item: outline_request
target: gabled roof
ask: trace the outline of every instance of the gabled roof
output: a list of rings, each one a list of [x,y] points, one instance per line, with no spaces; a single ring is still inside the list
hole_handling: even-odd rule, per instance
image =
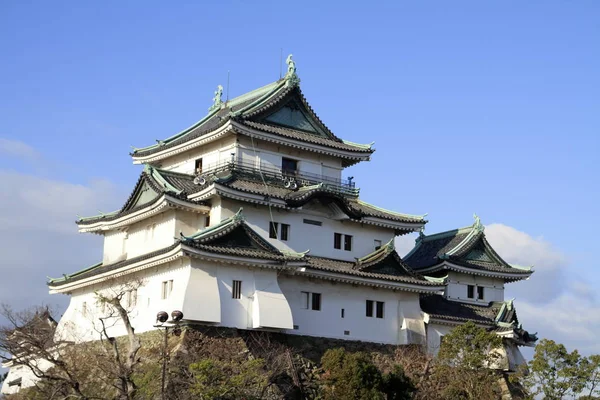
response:
[[[337,260],[321,257],[307,256],[308,263],[308,267],[313,269],[325,271],[336,272],[368,278],[372,278],[427,286],[440,286],[443,284],[438,280],[430,280],[422,276],[417,274],[404,264],[395,249],[393,238],[390,242],[366,256],[358,259],[354,262]]]
[[[529,267],[522,267],[509,264],[500,257],[489,244],[485,237],[484,228],[479,218],[475,216],[475,222],[472,226],[427,236],[421,233],[420,237],[416,239],[416,246],[404,257],[404,261],[413,269],[420,272],[433,273],[443,269],[453,269],[461,272],[502,277],[508,281],[527,278],[534,271]]]
[[[335,203],[350,219],[376,224],[387,221],[406,225],[407,229],[418,230],[427,222],[424,215],[413,215],[395,212],[374,206],[359,199],[356,193],[350,193],[342,189],[325,183],[303,187],[295,190],[285,187],[285,181],[275,177],[270,177],[265,174],[260,174],[256,171],[250,171],[233,167],[225,176],[208,178],[203,186],[195,191],[200,192],[214,184],[217,187],[225,188],[244,193],[260,196],[266,204],[271,200],[280,200],[282,207],[295,208],[300,207],[313,200],[319,200],[326,203]]]
[[[181,202],[188,203],[190,207],[205,204],[196,202],[192,202],[187,199],[187,196],[195,191],[199,190],[198,186],[193,183],[193,176],[159,169],[146,165],[139,178],[133,190],[123,206],[119,210],[90,217],[82,217],[75,222],[81,227],[84,227],[102,222],[113,221],[137,212],[158,202],[165,196],[171,199],[176,199]]]
[[[202,250],[210,252],[238,256],[283,261],[290,258],[295,260],[304,256],[301,254],[285,254],[265,240],[246,223],[241,209],[231,217],[214,226],[203,229],[190,236],[181,235],[181,242],[196,249]]]
[[[536,334],[532,334],[524,330],[519,323],[513,301],[493,302],[484,305],[472,304],[449,300],[440,295],[431,295],[423,294],[420,298],[420,305],[423,312],[429,314],[430,318],[437,320],[439,322],[445,321],[453,324],[458,323],[462,323],[471,321],[475,323],[485,325],[488,329],[493,330],[499,333],[505,333],[509,332],[515,335],[513,337],[523,344],[527,344],[535,342],[537,338]]]
[[[194,139],[207,135],[229,123],[235,123],[237,133],[245,134],[244,127],[250,130],[264,132],[285,139],[313,144],[347,152],[363,155],[347,163],[351,164],[366,158],[375,150],[369,145],[363,145],[345,141],[333,134],[321,120],[307,102],[299,87],[299,80],[295,71],[295,63],[288,56],[288,72],[284,78],[226,102],[221,101],[222,87],[219,86],[208,115],[189,128],[164,140],[157,140],[157,144],[143,148],[135,149],[131,154],[134,159],[140,159],[176,147]]]

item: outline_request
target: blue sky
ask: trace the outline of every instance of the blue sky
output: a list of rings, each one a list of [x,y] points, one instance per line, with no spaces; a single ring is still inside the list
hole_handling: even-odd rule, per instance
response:
[[[4,238],[2,268],[29,289],[15,293],[4,287],[0,299],[25,305],[39,300],[65,303],[46,296],[43,279],[93,263],[101,256],[101,238],[76,236],[75,215],[121,207],[141,170],[129,158],[130,145],[141,147],[180,131],[205,116],[217,84],[226,84],[229,70],[231,97],[278,79],[280,51],[294,54],[303,91],[316,112],[337,135],[354,142],[377,142],[373,161],[350,169],[366,201],[406,213],[429,213],[428,233],[469,225],[475,211],[505,243],[522,251],[510,257],[521,262],[536,261],[539,273],[517,290],[533,318],[542,311],[584,307],[579,324],[600,327],[600,320],[591,321],[586,315],[600,311],[593,288],[600,284],[597,259],[600,152],[600,4],[596,1],[479,1],[303,2],[97,2],[0,2],[0,121],[0,177],[5,178],[0,201],[0,238]],[[600,352],[589,340],[576,341],[560,329],[569,322],[567,316],[552,326],[546,321],[531,320],[567,343]],[[526,297],[539,290],[545,299]]]

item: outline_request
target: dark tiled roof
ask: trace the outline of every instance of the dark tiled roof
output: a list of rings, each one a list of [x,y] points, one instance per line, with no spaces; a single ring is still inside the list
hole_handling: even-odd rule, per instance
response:
[[[70,275],[66,275],[65,278],[53,279],[48,282],[48,286],[53,287],[62,285],[98,275],[107,272],[119,269],[128,265],[149,259],[159,255],[165,254],[177,247],[180,243],[178,242],[170,246],[152,252],[128,259],[114,263],[105,265],[101,263],[92,268],[85,269],[80,273],[75,273]]]
[[[485,237],[483,226],[477,221],[473,226],[429,236],[422,235],[417,241],[415,248],[403,260],[413,269],[417,271],[438,265],[445,261],[460,266],[476,270],[489,272],[506,273],[524,276],[531,274],[532,270],[513,267],[501,258],[488,243]]]
[[[261,88],[233,100],[224,104],[220,110],[206,117],[198,123],[171,138],[159,141],[157,145],[135,150],[131,155],[135,157],[145,157],[179,145],[207,134],[223,125],[233,117],[237,121],[251,128],[275,134],[284,137],[321,145],[340,150],[344,150],[358,153],[362,155],[371,154],[374,150],[368,147],[346,143],[331,132],[323,123],[310,106],[298,87],[288,85],[282,80],[268,85],[265,92]],[[286,128],[271,124],[265,124],[261,119],[266,115],[292,99],[300,104],[326,135],[321,136],[295,129]],[[238,101],[239,98],[244,98],[243,101]]]
[[[448,300],[440,295],[421,295],[420,302],[421,309],[432,317],[445,320],[465,322],[468,321],[490,325],[496,325],[495,319],[502,307],[502,303],[493,302],[486,305],[479,305],[469,304]]]
[[[362,148],[358,148],[355,146],[340,142],[324,137],[298,130],[269,124],[263,122],[247,121],[243,121],[242,124],[251,128],[259,130],[264,132],[271,133],[284,137],[298,140],[337,149],[362,153],[373,153],[373,150]]]
[[[217,183],[226,187],[244,192],[268,197],[285,201],[289,207],[298,207],[303,205],[316,198],[323,197],[336,200],[344,211],[353,219],[360,219],[364,217],[372,217],[404,223],[424,224],[426,221],[422,217],[397,213],[379,208],[351,197],[349,197],[338,191],[332,190],[322,187],[309,188],[296,191],[283,187],[283,181],[271,180],[266,180],[263,182],[260,176],[235,172],[225,179],[216,180]],[[211,183],[208,181],[205,187]]]
[[[387,273],[369,272],[372,268],[377,271],[373,264],[368,270],[362,270],[357,267],[357,263],[321,257],[306,256],[309,268],[324,271],[341,273],[360,277],[377,279],[426,286],[440,286],[440,283],[430,282],[419,276],[411,274],[398,268],[385,271]]]
[[[468,235],[469,231],[459,233],[459,230],[449,232],[448,236],[443,236],[436,240],[421,241],[418,245],[417,251],[407,256],[404,261],[414,269],[419,269],[429,267],[435,265],[440,262],[442,256],[462,242]]]
[[[154,173],[158,173],[163,179],[179,192],[174,191],[157,181],[153,176],[151,166],[142,172],[133,190],[124,205],[118,212],[86,218],[80,219],[76,221],[78,225],[83,226],[89,225],[101,221],[111,221],[136,212],[157,202],[164,193],[185,202],[192,204],[198,205],[202,203],[188,201],[187,196],[201,189],[199,186],[193,183],[194,176],[165,170],[153,169]],[[142,204],[135,205],[139,192],[145,183],[157,194],[152,199]]]

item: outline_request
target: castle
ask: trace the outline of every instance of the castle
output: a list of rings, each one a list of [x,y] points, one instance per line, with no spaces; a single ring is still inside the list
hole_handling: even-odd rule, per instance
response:
[[[425,217],[390,211],[362,201],[354,179],[343,179],[344,169],[371,158],[374,147],[343,140],[330,131],[313,110],[302,93],[295,63],[290,56],[287,60],[287,73],[282,79],[228,101],[222,101],[222,87],[218,87],[208,114],[188,129],[148,147],[135,149],[131,154],[134,164],[143,164],[143,171],[123,207],[113,213],[78,219],[79,231],[101,235],[105,243],[101,262],[48,282],[50,292],[70,295],[70,304],[57,325],[57,335],[70,335],[82,341],[99,338],[93,322],[106,311],[95,295],[125,282],[140,282],[124,298],[137,333],[155,329],[157,311],[182,310],[185,323],[373,342],[399,345],[422,344],[434,355],[445,333],[468,320],[495,331],[505,339],[505,370],[511,371],[524,362],[518,346],[531,346],[537,338],[520,327],[513,302],[504,300],[505,284],[530,278],[532,269],[507,264],[486,241],[483,225],[477,217],[470,227],[424,236]],[[414,249],[402,259],[393,245],[396,236],[420,231]],[[109,328],[114,335],[125,334],[120,325]],[[18,387],[4,383],[3,394]]]

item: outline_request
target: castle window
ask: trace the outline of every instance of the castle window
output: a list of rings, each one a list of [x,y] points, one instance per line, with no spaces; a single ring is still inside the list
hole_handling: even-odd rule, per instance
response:
[[[197,175],[201,174],[203,170],[203,162],[202,158],[200,158],[196,160],[195,163],[194,173]]]
[[[382,245],[382,241],[380,240],[375,239],[374,242],[374,244],[375,250],[379,250],[380,249]]]
[[[282,160],[282,170],[285,175],[293,175],[295,176],[297,172],[298,161],[296,160],[291,159],[283,157]]]
[[[467,285],[467,298],[470,299],[474,299],[475,295],[474,296],[475,286],[473,285]]]
[[[210,225],[210,214],[207,214],[205,218],[205,227],[209,227]]]
[[[344,250],[349,251],[353,250],[352,249],[352,236],[350,235],[344,235]]]
[[[82,304],[82,311],[83,317],[87,317],[88,313],[87,304],[85,301]]]
[[[345,318],[345,309],[341,309],[341,318]]]
[[[289,238],[290,226],[289,224],[278,223],[276,222],[271,222],[269,226],[269,237],[273,239],[278,239],[284,241],[288,241]]]
[[[372,317],[375,315],[376,318],[380,318],[380,319],[384,318],[384,302],[379,301],[367,300],[366,301],[366,316],[368,317]]]
[[[167,280],[169,281],[164,281],[162,282],[161,293],[161,298],[163,299],[167,299],[169,298],[173,288],[173,280]]]
[[[241,287],[242,281],[238,280],[233,280],[232,289],[232,298],[236,299],[240,299],[241,297]]]
[[[334,248],[337,249],[341,249],[342,238],[342,234],[338,233],[334,233]]]
[[[301,308],[305,309],[309,309],[317,311],[321,311],[321,294],[319,293],[301,292]]]
[[[319,311],[321,310],[321,294],[319,293],[312,293],[312,310]]]
[[[322,222],[320,221],[313,220],[307,219],[303,219],[303,223],[317,226],[322,226]]]
[[[478,286],[477,288],[478,300],[484,300],[484,287]]]

